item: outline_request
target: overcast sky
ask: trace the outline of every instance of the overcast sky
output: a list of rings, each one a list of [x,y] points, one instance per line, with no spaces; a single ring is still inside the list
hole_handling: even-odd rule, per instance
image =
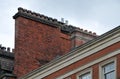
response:
[[[12,17],[17,11],[18,7],[22,7],[26,9],[31,10],[38,13],[46,15],[50,17],[51,17],[55,18],[59,20],[62,18],[69,21],[68,25],[69,24],[74,25],[74,26],[89,30],[90,31],[96,32],[99,36],[100,35],[120,25],[120,0],[0,0],[0,44],[2,44],[4,46],[14,48],[14,20]]]

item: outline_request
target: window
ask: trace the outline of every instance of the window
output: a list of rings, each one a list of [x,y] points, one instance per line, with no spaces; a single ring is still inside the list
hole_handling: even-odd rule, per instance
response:
[[[115,65],[113,61],[112,63],[110,63],[102,67],[102,72],[104,76],[104,79],[115,79]]]
[[[99,75],[100,79],[116,79],[116,58],[113,58],[109,59],[101,63],[99,67]]]
[[[88,68],[82,71],[77,74],[77,79],[92,79],[92,69],[90,68]]]
[[[79,76],[79,79],[91,79],[91,75],[89,71],[88,73],[82,74],[84,75]]]

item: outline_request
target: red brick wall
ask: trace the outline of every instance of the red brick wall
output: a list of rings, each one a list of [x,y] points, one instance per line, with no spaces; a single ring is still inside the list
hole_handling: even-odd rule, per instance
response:
[[[15,21],[15,53],[15,75],[16,73],[18,77],[22,76],[31,71],[39,67],[49,61],[56,57],[56,56],[65,54],[66,52],[70,51],[71,45],[70,40],[70,36],[66,34],[64,34],[57,28],[47,25],[37,22],[27,19],[20,17],[18,17]]]
[[[92,66],[92,71],[93,69],[92,74],[93,74],[92,77],[94,79],[98,79],[99,77],[99,66],[100,65],[96,64]]]
[[[120,54],[118,55],[117,56],[117,79],[120,79]]]

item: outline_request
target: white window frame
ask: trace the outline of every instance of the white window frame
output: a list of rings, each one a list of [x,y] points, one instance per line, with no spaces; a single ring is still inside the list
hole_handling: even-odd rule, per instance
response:
[[[84,70],[79,72],[77,75],[77,79],[79,79],[79,77],[85,74],[90,73],[91,75],[91,79],[92,79],[92,68],[88,68]]]
[[[114,79],[118,78],[117,77],[116,75],[117,67],[116,69],[116,64],[117,60],[116,62],[116,57],[112,58],[111,58],[107,60],[106,60],[99,64],[99,79],[104,79],[103,66],[104,66],[113,62],[114,62],[115,68],[115,78]]]

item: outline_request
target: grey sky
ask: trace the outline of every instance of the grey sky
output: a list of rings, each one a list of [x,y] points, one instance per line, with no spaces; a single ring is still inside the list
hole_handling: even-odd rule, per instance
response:
[[[95,32],[99,35],[104,33],[114,28],[119,25],[120,25],[120,0],[1,0],[0,5],[0,18],[1,16],[0,23],[1,23],[0,28],[0,44],[2,44],[4,46],[10,47],[14,48],[14,21],[12,18],[13,15],[17,12],[17,8],[20,7],[26,8],[26,9],[34,11],[38,13],[40,13],[46,15],[50,17],[56,18],[59,20],[62,18],[69,21],[69,24],[85,29]]]

